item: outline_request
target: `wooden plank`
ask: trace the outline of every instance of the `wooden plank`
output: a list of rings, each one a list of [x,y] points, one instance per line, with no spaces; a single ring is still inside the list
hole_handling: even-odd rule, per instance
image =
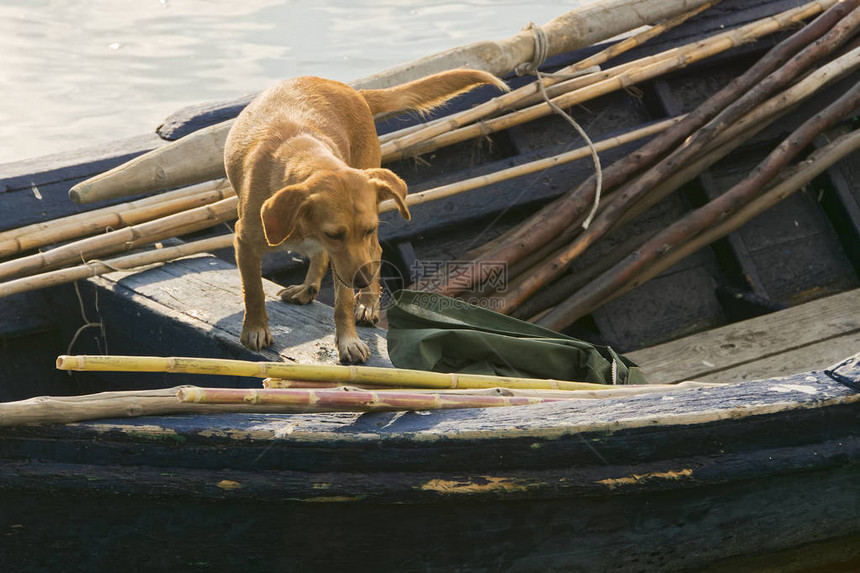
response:
[[[772,376],[782,376],[789,375],[804,371],[825,369],[855,353],[860,349],[860,330],[848,333],[776,354],[767,356],[762,359],[703,376],[697,376],[695,380],[707,382],[732,382],[754,380]]]
[[[133,273],[117,273],[89,280],[112,291],[121,291],[146,299],[168,317],[191,324],[223,342],[243,350],[239,338],[242,328],[243,308],[238,271],[236,267],[213,256],[204,255],[182,259],[154,269]],[[258,353],[259,357],[268,360],[334,364],[339,363],[335,343],[333,309],[319,302],[301,306],[281,302],[276,294],[282,287],[264,279],[270,328],[275,340],[272,346]],[[359,327],[359,335],[371,348],[372,356],[367,365],[390,366],[384,332],[380,329]]]
[[[852,334],[860,331],[860,288],[819,300],[659,345],[629,353],[628,357],[641,366],[651,381],[665,383],[705,377],[807,346]]]

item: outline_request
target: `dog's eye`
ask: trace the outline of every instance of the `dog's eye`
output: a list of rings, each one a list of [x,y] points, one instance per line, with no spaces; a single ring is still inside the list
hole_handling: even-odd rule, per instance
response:
[[[329,239],[337,241],[342,240],[344,237],[344,233],[343,231],[339,231],[334,233],[330,232],[325,232],[325,234]]]
[[[366,230],[365,235],[365,236],[369,236],[373,234],[377,230],[376,227]]]

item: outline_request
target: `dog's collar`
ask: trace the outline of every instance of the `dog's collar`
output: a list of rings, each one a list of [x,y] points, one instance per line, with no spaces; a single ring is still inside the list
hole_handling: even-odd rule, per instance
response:
[[[348,284],[341,278],[334,265],[333,264],[331,265],[332,273],[333,277],[338,281],[344,286],[350,289],[354,289],[354,287]]]

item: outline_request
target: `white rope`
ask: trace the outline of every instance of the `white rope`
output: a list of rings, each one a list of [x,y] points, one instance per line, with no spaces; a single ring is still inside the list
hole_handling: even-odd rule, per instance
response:
[[[584,140],[590,149],[595,168],[595,177],[596,177],[594,202],[588,215],[582,224],[582,229],[587,229],[596,214],[600,200],[602,185],[602,169],[597,151],[593,143],[585,131],[571,116],[552,101],[547,92],[543,80],[544,75],[538,68],[544,63],[548,55],[548,40],[546,32],[540,26],[531,22],[522,30],[532,30],[535,44],[532,62],[523,62],[516,67],[515,71],[519,76],[528,74],[536,76],[539,90],[547,105],[557,114],[564,118],[579,134]]]

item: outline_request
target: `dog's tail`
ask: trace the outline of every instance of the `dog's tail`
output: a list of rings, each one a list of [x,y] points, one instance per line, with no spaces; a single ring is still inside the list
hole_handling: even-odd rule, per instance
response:
[[[385,89],[367,89],[358,91],[367,102],[374,116],[383,115],[401,111],[412,110],[425,113],[443,104],[457,95],[485,84],[493,85],[503,91],[509,91],[508,85],[493,75],[483,71],[463,69],[457,69],[439,73],[404,84]]]

